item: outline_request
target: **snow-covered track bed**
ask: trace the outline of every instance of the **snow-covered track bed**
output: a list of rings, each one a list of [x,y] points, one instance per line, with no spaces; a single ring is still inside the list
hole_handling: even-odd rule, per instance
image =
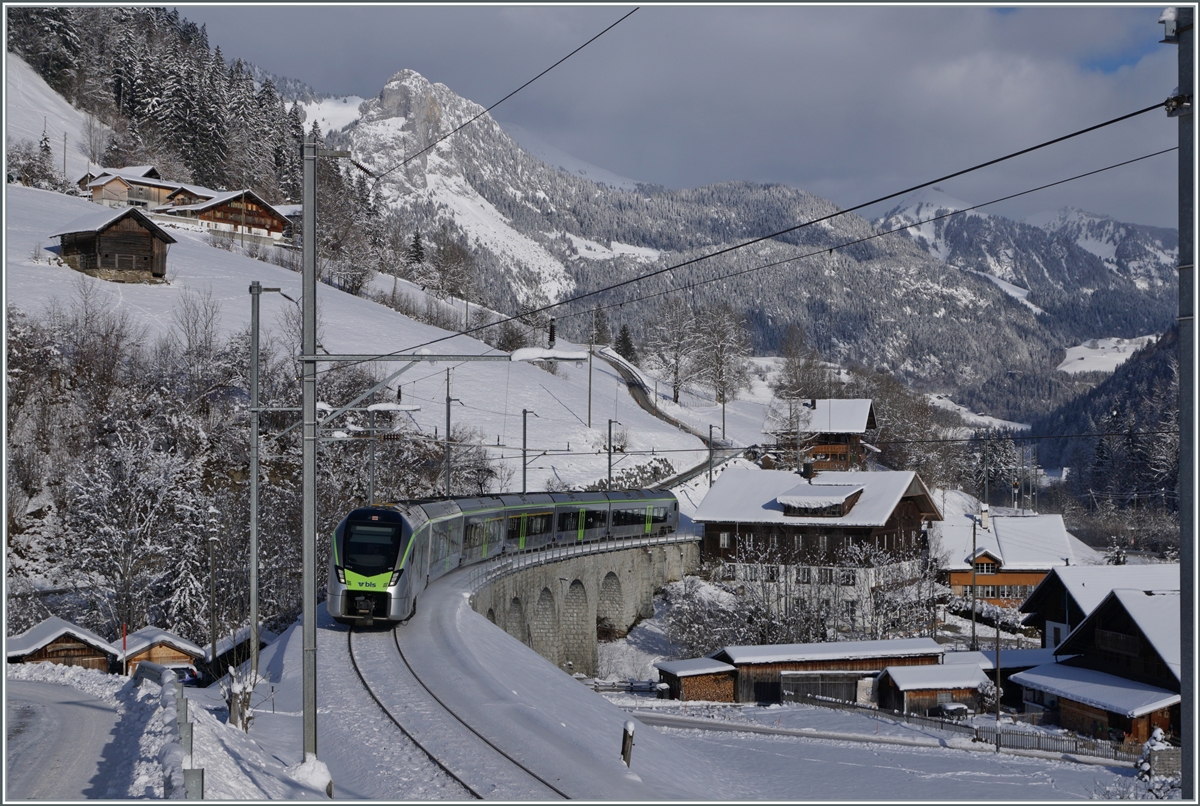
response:
[[[349,635],[350,658],[362,682],[372,697],[406,737],[419,747],[443,770],[478,799],[545,800],[568,797],[563,793],[531,772],[478,733],[447,708],[414,673],[404,656],[395,630],[379,631],[351,631]]]

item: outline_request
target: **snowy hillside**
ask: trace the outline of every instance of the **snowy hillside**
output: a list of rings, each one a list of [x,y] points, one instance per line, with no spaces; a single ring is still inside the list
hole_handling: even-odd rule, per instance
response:
[[[1174,269],[1178,248],[1178,236],[1174,230],[1123,223],[1109,217],[1071,208],[1064,208],[1057,211],[1038,214],[1027,218],[1027,222],[1048,232],[1062,235],[1097,257],[1114,273],[1129,276],[1142,290],[1167,284]]]
[[[452,408],[452,422],[477,428],[486,444],[507,446],[489,450],[507,462],[519,487],[522,408],[536,411],[538,418],[528,417],[529,487],[538,490],[555,478],[572,485],[586,484],[607,475],[607,417],[617,418],[628,433],[628,450],[648,453],[617,458],[618,470],[650,461],[650,450],[662,451],[678,469],[694,465],[707,456],[699,441],[638,410],[615,372],[600,360],[593,367],[593,428],[588,429],[588,366],[564,365],[557,377],[529,364],[504,362],[475,362],[451,365],[451,395],[463,400]],[[41,313],[52,300],[68,302],[77,283],[94,286],[106,304],[127,311],[147,328],[147,339],[161,336],[172,327],[172,311],[187,292],[210,293],[221,308],[221,329],[228,334],[248,327],[250,311],[248,283],[255,279],[299,299],[301,276],[288,270],[208,246],[206,237],[193,229],[167,228],[179,242],[170,247],[167,285],[109,284],[52,264],[50,232],[97,208],[87,201],[9,184],[6,188],[7,236],[5,244],[7,303],[32,313]],[[450,335],[445,331],[419,324],[383,306],[322,286],[319,291],[321,342],[330,353],[378,353],[406,350]],[[423,406],[413,417],[422,432],[431,435],[445,428],[446,363],[417,366],[403,377],[403,403]],[[487,344],[459,335],[428,348],[433,352],[465,354],[495,353]],[[280,334],[283,308],[292,304],[272,293],[262,296],[263,329]],[[392,372],[398,365],[380,363],[377,373]]]
[[[301,103],[300,107],[304,114],[305,125],[308,129],[315,120],[320,126],[322,132],[339,131],[359,118],[359,108],[365,99],[357,96],[339,96]]]
[[[54,166],[61,171],[63,162],[63,135],[66,134],[66,172],[69,179],[77,179],[97,164],[88,162],[85,135],[85,117],[56,92],[21,58],[10,53],[5,53],[5,132],[8,143],[26,139],[38,144],[44,130],[48,137],[52,150]]]
[[[1090,340],[1086,343],[1068,348],[1066,358],[1057,368],[1062,371],[1073,374],[1083,372],[1113,372],[1133,354],[1148,344],[1157,340],[1158,336],[1154,334],[1131,339],[1111,338]]]

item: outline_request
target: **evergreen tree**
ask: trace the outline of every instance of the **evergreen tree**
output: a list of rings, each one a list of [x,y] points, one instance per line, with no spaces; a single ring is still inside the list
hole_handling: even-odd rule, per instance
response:
[[[593,320],[593,329],[591,339],[591,343],[604,345],[612,343],[612,336],[609,327],[606,314],[603,308],[598,307],[594,309]]]
[[[635,365],[638,363],[638,355],[628,325],[622,324],[618,337],[614,346],[615,351],[626,360]]]

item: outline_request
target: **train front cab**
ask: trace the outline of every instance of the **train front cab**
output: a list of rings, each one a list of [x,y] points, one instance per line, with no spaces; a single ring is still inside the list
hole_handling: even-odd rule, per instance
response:
[[[397,621],[407,617],[411,610],[408,569],[415,559],[410,549],[413,545],[410,525],[399,511],[382,508],[362,508],[353,511],[338,525],[333,536],[330,576],[326,604],[329,614],[340,622],[370,625],[376,620]]]

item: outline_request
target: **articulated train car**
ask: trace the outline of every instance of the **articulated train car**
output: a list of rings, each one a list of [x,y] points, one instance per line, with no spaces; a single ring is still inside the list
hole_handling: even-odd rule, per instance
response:
[[[668,490],[648,490],[520,494],[418,500],[353,510],[338,525],[333,536],[327,603],[328,612],[343,623],[369,625],[375,621],[396,622],[408,619],[415,610],[416,598],[428,583],[458,566],[478,562],[505,552],[617,538],[675,533],[678,525],[678,502]]]

